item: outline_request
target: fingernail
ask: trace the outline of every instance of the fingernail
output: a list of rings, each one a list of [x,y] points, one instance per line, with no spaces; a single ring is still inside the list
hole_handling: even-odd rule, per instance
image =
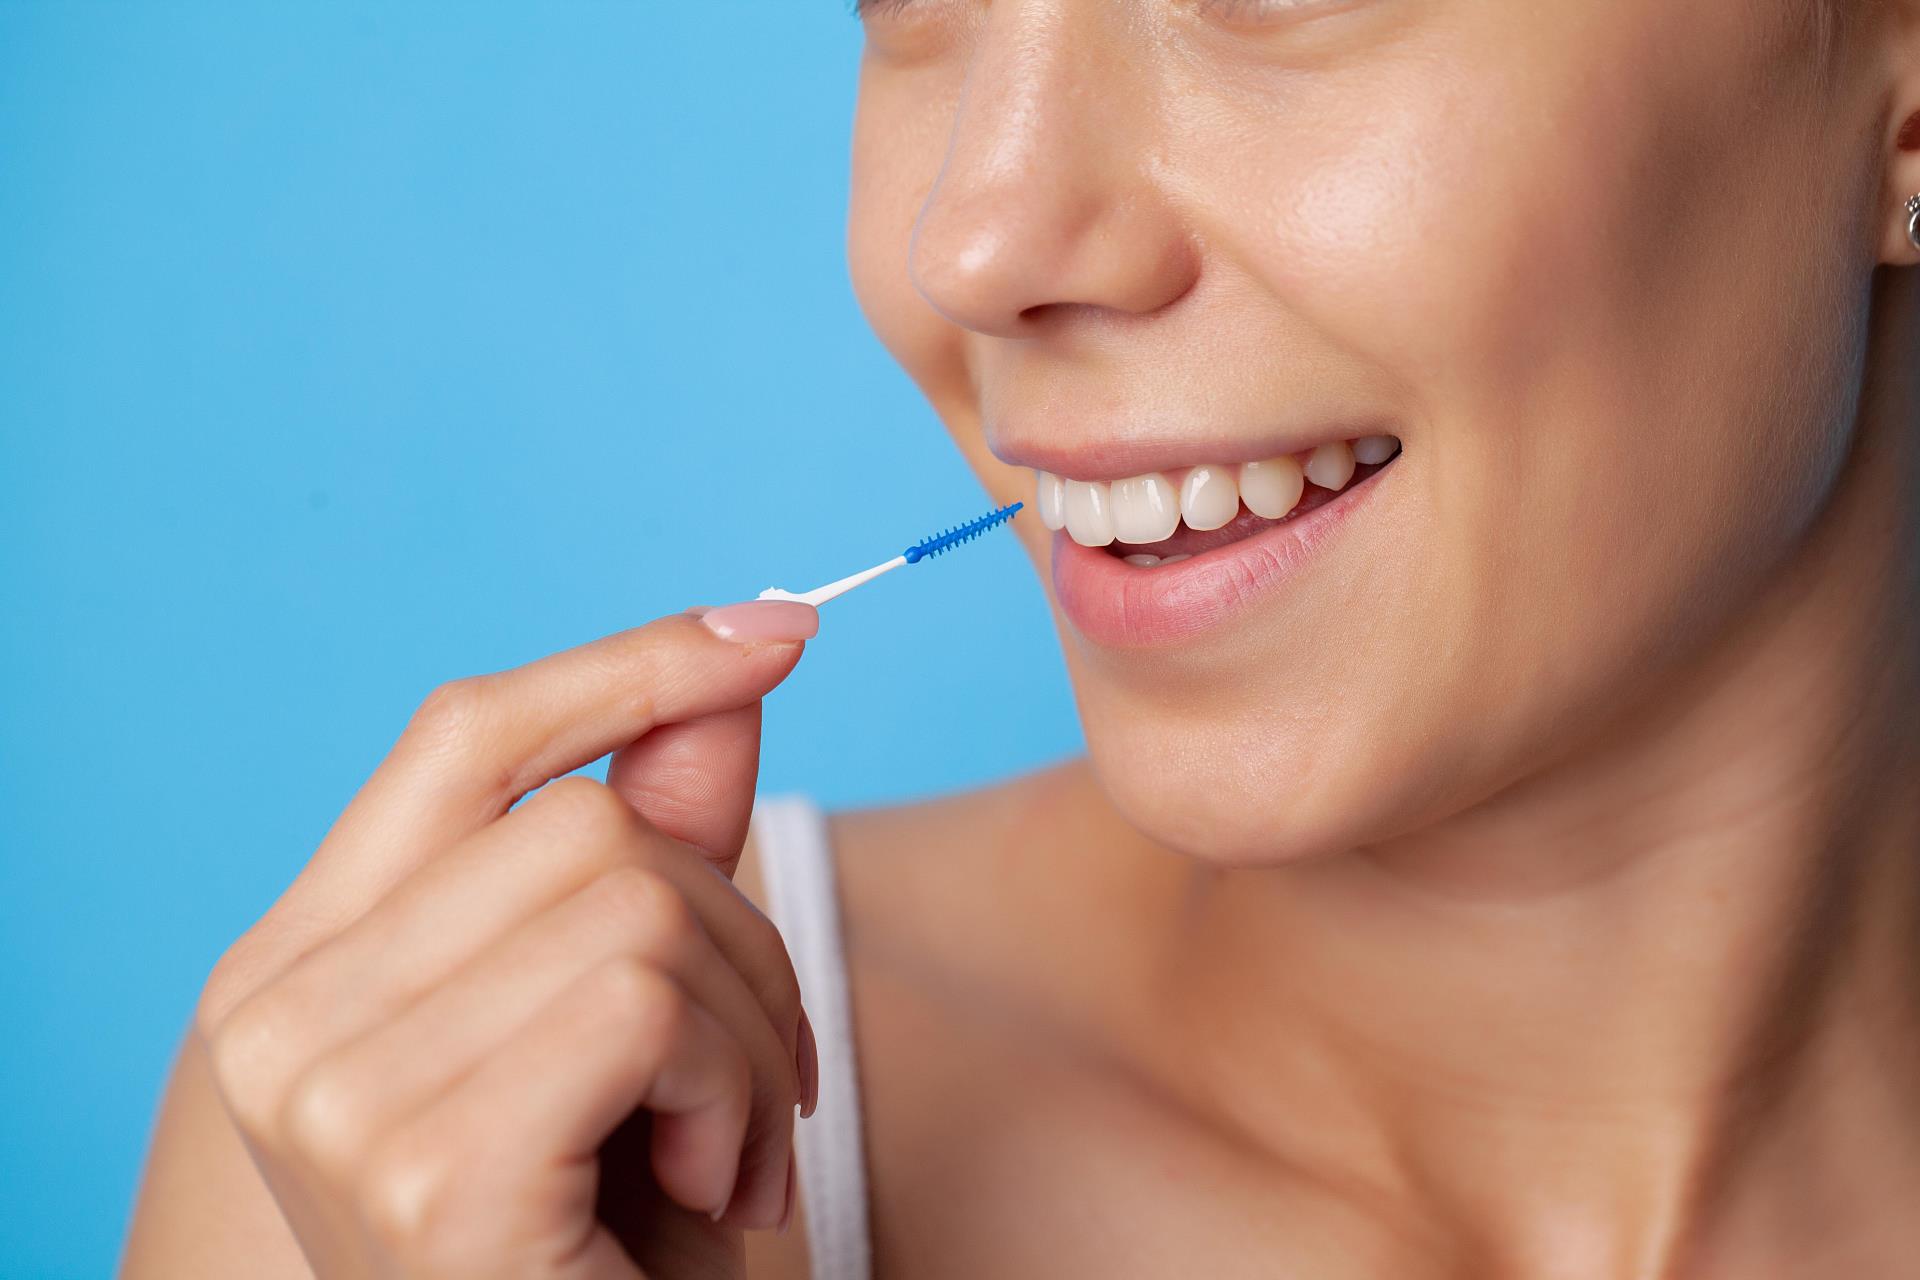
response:
[[[796,1171],[797,1155],[790,1152],[786,1181],[785,1198],[783,1212],[777,1229],[779,1234],[786,1234],[790,1224],[795,1201],[796,1187]]]
[[[722,638],[735,641],[794,641],[812,638],[818,631],[818,611],[812,606],[801,602],[777,600],[756,600],[726,605],[709,610],[700,616],[701,622]]]
[[[709,1218],[717,1223],[723,1218],[733,1202],[735,1186],[739,1179],[739,1161],[736,1157],[729,1180],[719,1196],[717,1205],[709,1211]]]
[[[797,1055],[797,1069],[802,1084],[803,1096],[801,1111],[802,1118],[810,1117],[817,1105],[819,1074],[817,1043],[808,1016],[802,1006],[799,1021]]]

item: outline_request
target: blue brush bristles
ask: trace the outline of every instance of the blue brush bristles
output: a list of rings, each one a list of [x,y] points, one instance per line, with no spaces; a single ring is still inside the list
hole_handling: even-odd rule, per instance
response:
[[[912,564],[923,558],[936,555],[958,544],[969,540],[1007,520],[1024,505],[1017,501],[1009,505],[972,521],[924,540],[908,548],[903,554],[907,563]]]
[[[1016,502],[987,515],[924,540],[911,546],[902,554],[880,564],[803,593],[794,593],[778,587],[768,587],[756,598],[795,601],[816,607],[904,564],[912,564],[966,541],[1010,519],[1025,504]]]

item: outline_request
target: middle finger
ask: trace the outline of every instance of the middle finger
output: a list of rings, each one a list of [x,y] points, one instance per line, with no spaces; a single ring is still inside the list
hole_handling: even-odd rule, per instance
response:
[[[795,1063],[763,1008],[670,882],[653,872],[628,867],[609,872],[506,936],[394,1019],[325,1056],[296,1087],[288,1113],[289,1137],[305,1155],[337,1176],[347,1176],[377,1137],[433,1103],[577,980],[617,957],[635,957],[671,976],[741,1044],[751,1068],[752,1091],[748,1146],[738,1156],[743,1202],[776,1213],[781,1205],[792,1132],[791,1113],[801,1087]]]
[[[617,794],[590,779],[568,777],[543,789],[509,814],[418,870],[364,916],[293,964],[268,991],[284,1043],[300,1047],[288,1056],[306,1062],[387,1021],[508,932],[614,868],[633,865],[662,875],[678,889],[719,951],[742,976],[791,1054],[797,1039],[799,988],[779,933],[759,911],[697,853],[655,831]]]

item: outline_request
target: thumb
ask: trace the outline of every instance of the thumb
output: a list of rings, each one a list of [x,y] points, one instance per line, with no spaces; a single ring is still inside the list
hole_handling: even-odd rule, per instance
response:
[[[750,821],[759,763],[761,699],[661,726],[613,753],[606,782],[659,831],[700,849],[730,881],[736,871]],[[750,645],[758,638],[793,639],[794,614],[804,609],[809,618],[808,635],[816,625],[812,608],[786,603],[746,602],[714,610],[703,606],[688,610],[721,636]],[[788,661],[788,671],[801,655],[796,649]]]
[[[758,772],[762,703],[757,700],[747,705],[658,728],[612,755],[606,784],[626,799],[650,824],[669,836],[696,846],[731,881],[746,838]]]

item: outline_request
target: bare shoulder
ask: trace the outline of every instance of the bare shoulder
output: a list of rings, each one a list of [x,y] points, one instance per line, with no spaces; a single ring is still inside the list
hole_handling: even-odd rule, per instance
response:
[[[1065,800],[1083,783],[1084,761],[1072,760],[984,786],[908,802],[832,811],[827,816],[829,840],[848,955],[875,947],[889,950],[911,939],[934,941],[927,931],[943,918],[978,928],[982,920],[957,911],[970,899],[1000,898],[1009,883],[1031,877],[1033,865],[1020,857],[1024,848],[1052,844],[1047,832],[1072,808]],[[734,877],[735,886],[762,911],[770,914],[761,852],[751,832]]]
[[[894,966],[868,963],[874,955],[887,955],[917,932],[909,903],[928,901],[940,892],[928,873],[959,856],[984,848],[999,805],[996,798],[1003,786],[919,802],[828,813],[829,850],[834,861],[855,1038],[855,1059],[863,1064],[862,1110],[869,1113],[867,1142],[873,1142],[871,1114],[876,1095],[886,1099],[885,1081],[896,1076],[891,1049],[906,1027],[888,1012],[896,1003],[873,980]],[[745,1235],[747,1274],[755,1280],[810,1280],[809,1217],[806,1186],[797,1187],[795,1211],[787,1234],[753,1230]],[[750,829],[732,879],[736,889],[763,914],[774,919],[765,870],[767,851],[759,846],[757,829]]]
[[[835,870],[859,1075],[869,1193],[877,1233],[892,1214],[888,1203],[917,1193],[910,1170],[929,1166],[914,1154],[941,1144],[913,1120],[949,1081],[949,1072],[967,1057],[956,1052],[951,1004],[969,987],[991,987],[1018,923],[998,905],[1024,898],[1015,886],[1023,871],[1019,852],[1060,810],[1059,800],[1078,765],[1070,762],[982,787],[909,802],[831,811],[827,816],[829,842]],[[801,1280],[808,1275],[806,1193],[802,1186],[789,1234],[747,1233],[748,1273],[757,1280]],[[761,850],[750,832],[733,880],[742,895],[771,917]]]
[[[930,946],[965,935],[968,950],[978,953],[994,923],[1008,918],[1008,890],[1028,887],[1051,868],[1027,855],[1031,849],[1058,846],[1056,829],[1072,816],[1074,790],[1081,786],[1081,761],[1073,760],[987,785],[912,802],[837,812],[828,817],[850,950],[868,945],[894,954],[900,946]]]
[[[1065,1002],[1050,941],[1068,937],[1059,916],[1075,874],[1065,851],[1081,844],[1072,826],[1083,817],[1089,781],[1083,760],[1070,760],[982,787],[903,802],[828,812],[828,829],[847,970],[870,1215],[877,1261],[899,1263],[902,1251],[955,1203],[947,1179],[968,1175],[968,1114],[953,1098],[1002,1099],[1021,1073],[996,1069],[1007,1045]],[[747,1261],[754,1280],[797,1280],[806,1274],[806,1193],[802,1188],[788,1234],[747,1233]],[[762,851],[750,835],[732,884],[769,916]]]

